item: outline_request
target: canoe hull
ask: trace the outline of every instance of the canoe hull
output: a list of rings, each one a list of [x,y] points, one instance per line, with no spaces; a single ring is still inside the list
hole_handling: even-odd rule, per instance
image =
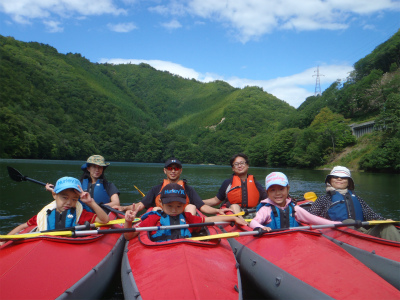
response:
[[[163,243],[155,243],[150,241],[146,232],[142,232],[137,238],[127,242],[123,256],[121,268],[121,276],[125,299],[208,299],[242,299],[242,293],[240,275],[235,258],[227,241],[209,242],[200,242],[181,239]],[[210,233],[215,233],[216,231],[210,228]]]
[[[400,290],[400,242],[396,242],[370,236],[349,228],[345,228],[341,229],[322,229],[323,236],[341,247],[364,264],[399,290]]]
[[[37,238],[5,244],[0,250],[0,294],[2,299],[99,299],[106,289],[119,265],[122,255],[125,240],[121,234],[105,234],[86,237],[75,238],[59,237],[49,237]],[[113,228],[120,228],[120,225],[114,225]]]
[[[344,250],[325,238],[318,231],[297,231],[291,230],[260,236],[262,237],[246,236],[238,237],[229,241],[239,263],[242,276],[248,276],[266,297],[271,297],[275,299],[372,299],[379,298],[394,299],[400,297],[399,291],[389,284]],[[240,229],[225,227],[226,231],[252,231],[248,226]]]

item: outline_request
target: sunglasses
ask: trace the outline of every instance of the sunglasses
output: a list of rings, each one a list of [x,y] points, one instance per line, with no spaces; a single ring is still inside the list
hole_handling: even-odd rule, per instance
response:
[[[345,177],[331,176],[332,179],[339,179],[339,178],[343,180],[347,179],[349,179]]]
[[[178,171],[182,168],[177,166],[176,167],[172,167],[170,166],[165,168],[169,171],[176,170],[174,171]]]

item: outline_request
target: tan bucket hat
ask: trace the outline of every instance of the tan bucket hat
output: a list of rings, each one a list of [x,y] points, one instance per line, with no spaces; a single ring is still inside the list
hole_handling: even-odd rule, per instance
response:
[[[81,169],[84,170],[88,167],[88,164],[94,164],[100,166],[107,167],[111,164],[107,162],[106,163],[104,157],[100,155],[92,155],[87,159],[86,163],[81,166]]]

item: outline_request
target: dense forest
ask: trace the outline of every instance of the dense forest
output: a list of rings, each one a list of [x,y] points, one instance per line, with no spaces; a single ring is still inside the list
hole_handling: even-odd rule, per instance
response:
[[[235,88],[222,81],[204,83],[156,70],[147,64],[131,65],[94,64],[79,54],[60,54],[54,47],[34,42],[26,43],[18,41],[11,37],[0,36],[0,158],[75,159],[84,160],[92,154],[102,154],[107,160],[145,162],[161,162],[173,155],[187,163],[227,164],[231,155],[238,152],[248,153],[252,165],[257,166],[312,168],[330,165],[334,160],[355,169],[371,171],[400,172],[400,30],[392,38],[377,47],[373,52],[354,64],[354,70],[345,82],[336,81],[319,96],[308,97],[298,109],[256,87]],[[375,120],[377,130],[358,139],[353,136],[349,124]]]

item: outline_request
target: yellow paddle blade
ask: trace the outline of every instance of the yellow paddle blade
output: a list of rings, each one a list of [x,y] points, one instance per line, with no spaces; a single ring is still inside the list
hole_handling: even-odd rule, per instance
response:
[[[241,216],[245,214],[245,213],[246,212],[242,211],[236,214],[222,215],[217,215],[220,216],[230,216],[228,217],[235,216]]]
[[[117,224],[121,224],[125,223],[125,219],[116,219],[104,224],[102,223],[94,223],[95,225],[95,227],[106,226]],[[138,222],[142,219],[138,218],[134,218],[136,219],[132,222],[134,223]]]
[[[39,233],[41,232],[35,233],[16,234],[14,235],[0,235],[0,239],[19,239],[36,237],[41,236],[72,236],[73,232],[71,231],[57,231],[55,232],[51,232]]]
[[[245,221],[249,223],[250,222],[254,219],[245,219]]]
[[[135,189],[143,196],[141,197],[145,197],[145,194],[138,188],[134,185]]]
[[[386,220],[370,220],[372,221],[367,221],[369,224],[370,225],[387,224],[400,223],[400,221]]]
[[[224,238],[239,237],[240,235],[240,233],[238,232],[234,232],[232,233],[227,233],[212,235],[208,236],[204,236],[188,238],[186,239],[191,240],[199,241],[204,240],[217,239]]]
[[[304,199],[310,201],[314,202],[317,198],[317,195],[313,192],[308,192],[304,194]]]

